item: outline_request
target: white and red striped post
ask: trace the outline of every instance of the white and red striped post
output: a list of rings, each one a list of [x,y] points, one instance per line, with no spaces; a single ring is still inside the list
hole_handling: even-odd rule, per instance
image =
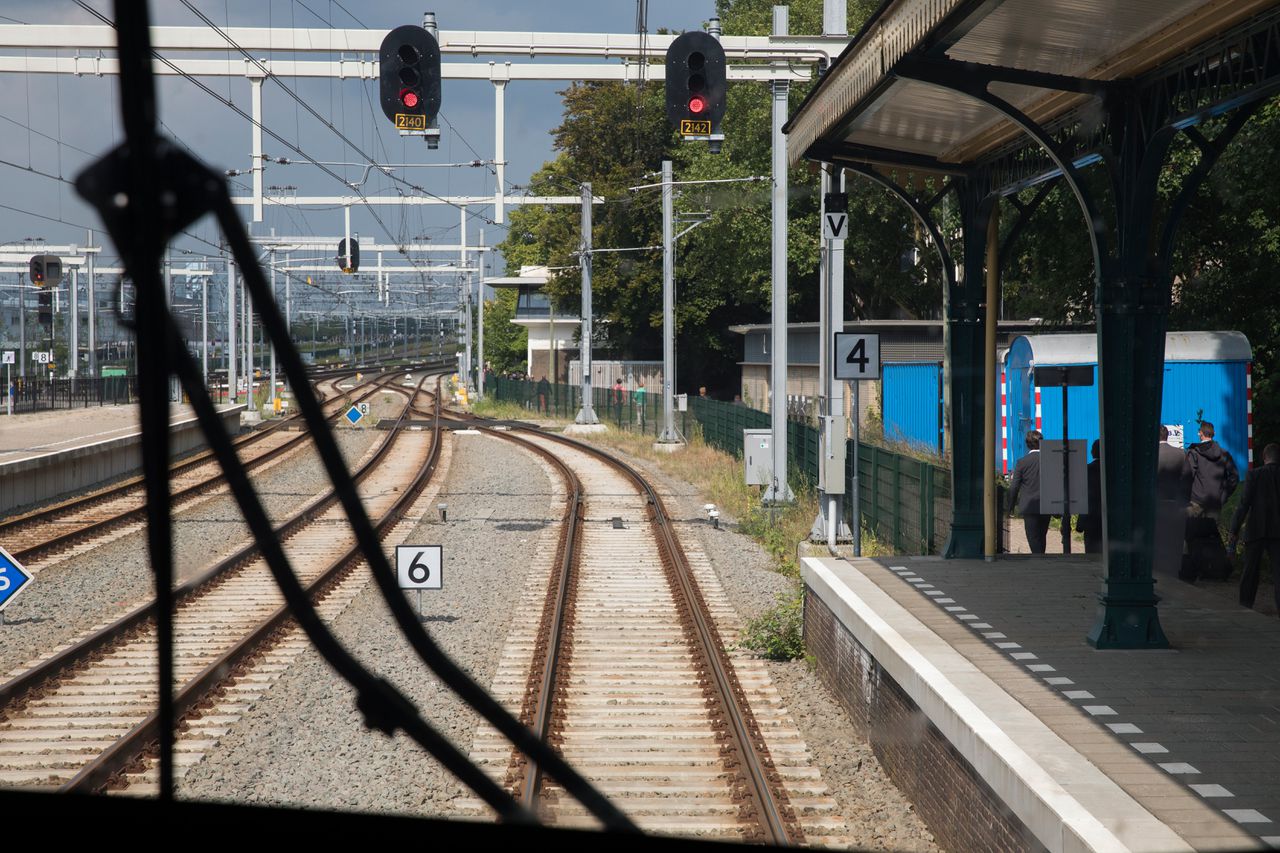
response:
[[[1008,409],[1006,376],[1004,370],[1000,370],[1001,439],[1002,447],[1002,473],[1009,474],[1008,427]]]
[[[1246,362],[1246,411],[1247,433],[1248,465],[1249,470],[1253,467],[1254,459],[1253,401],[1252,378],[1252,362]]]

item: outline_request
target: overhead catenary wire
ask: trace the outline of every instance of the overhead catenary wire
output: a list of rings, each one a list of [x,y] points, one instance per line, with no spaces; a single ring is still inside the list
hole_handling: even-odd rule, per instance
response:
[[[257,121],[229,98],[225,97],[183,70],[153,49],[150,53],[159,61],[178,75],[184,78],[217,100],[260,129],[269,136],[310,162],[315,163],[315,159],[296,144],[284,138],[261,122]],[[368,212],[383,230],[393,244],[399,244],[392,232],[383,219],[369,202],[366,195],[353,188],[353,191]],[[76,4],[105,24],[114,28],[114,22],[83,0],[73,0]],[[324,166],[318,166],[323,172],[351,189],[349,183],[335,172]],[[401,248],[400,253],[412,264],[417,265],[416,261]],[[426,191],[421,190],[428,195],[434,195]]]

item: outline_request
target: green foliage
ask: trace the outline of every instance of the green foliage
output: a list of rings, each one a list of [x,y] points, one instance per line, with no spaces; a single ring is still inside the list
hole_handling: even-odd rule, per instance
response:
[[[1260,444],[1280,439],[1280,302],[1274,298],[1274,272],[1280,265],[1280,194],[1276,193],[1270,153],[1280,147],[1280,105],[1274,100],[1264,105],[1229,145],[1189,205],[1176,231],[1172,262],[1173,300],[1169,317],[1170,330],[1240,330],[1250,339],[1254,355],[1255,437]],[[1092,324],[1094,317],[1094,267],[1083,216],[1069,189],[1061,183],[1049,193],[1012,248],[1003,268],[1004,316],[1011,318],[1041,317],[1051,322]],[[1160,238],[1171,206],[1189,173],[1201,162],[1200,149],[1180,134],[1173,144],[1158,186],[1158,208],[1151,232]],[[1084,171],[1084,177],[1105,211],[1113,206],[1106,169],[1100,164]],[[1221,130],[1226,118],[1217,118],[1199,129],[1210,140]],[[1006,236],[1015,222],[1008,205],[1002,231]],[[1037,188],[1022,192],[1020,201],[1030,201]]]
[[[516,290],[502,289],[497,291],[496,298],[485,302],[485,358],[490,364],[490,369],[497,374],[503,374],[518,370],[522,372],[526,366],[528,328],[511,322],[515,314],[517,295]]]
[[[750,619],[740,637],[740,645],[769,660],[784,661],[797,659],[804,655],[803,632],[803,600],[801,588],[797,585],[790,592],[777,595],[775,606],[755,619]]]

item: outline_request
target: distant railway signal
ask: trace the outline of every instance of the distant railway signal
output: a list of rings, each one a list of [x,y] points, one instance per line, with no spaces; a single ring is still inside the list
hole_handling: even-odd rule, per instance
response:
[[[435,37],[421,26],[405,25],[391,30],[384,39],[380,49],[380,100],[384,112],[401,134],[423,136],[431,149],[438,146],[439,131],[437,122],[441,101],[440,49]]]
[[[683,34],[673,41],[666,54],[666,107],[668,119],[684,139],[709,141],[712,153],[718,153],[723,139],[721,124],[726,107],[727,87],[726,62],[723,48],[715,37],[700,31],[692,31]]]
[[[51,287],[57,285],[62,280],[62,265],[61,260],[57,255],[42,254],[32,256],[29,265],[29,275],[32,283],[41,287]]]
[[[349,240],[345,238],[338,243],[336,261],[340,270],[344,273],[351,274],[358,271],[360,258],[358,241],[353,238]]]

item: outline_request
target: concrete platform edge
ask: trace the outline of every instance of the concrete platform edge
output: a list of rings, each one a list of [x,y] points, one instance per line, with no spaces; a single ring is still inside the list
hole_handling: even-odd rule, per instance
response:
[[[852,562],[827,558],[803,557],[801,561],[802,579],[894,680],[1035,837],[1051,851],[1173,851],[1193,848],[945,641],[885,593]],[[1086,793],[1093,807],[1087,807],[1072,791]]]
[[[79,491],[114,477],[140,469],[138,450],[141,440],[140,431],[128,434],[0,464],[0,515],[59,496]],[[206,445],[195,416],[170,423],[171,451],[175,456]],[[240,412],[245,408],[242,404],[219,409],[219,417],[233,435],[238,432]]]

